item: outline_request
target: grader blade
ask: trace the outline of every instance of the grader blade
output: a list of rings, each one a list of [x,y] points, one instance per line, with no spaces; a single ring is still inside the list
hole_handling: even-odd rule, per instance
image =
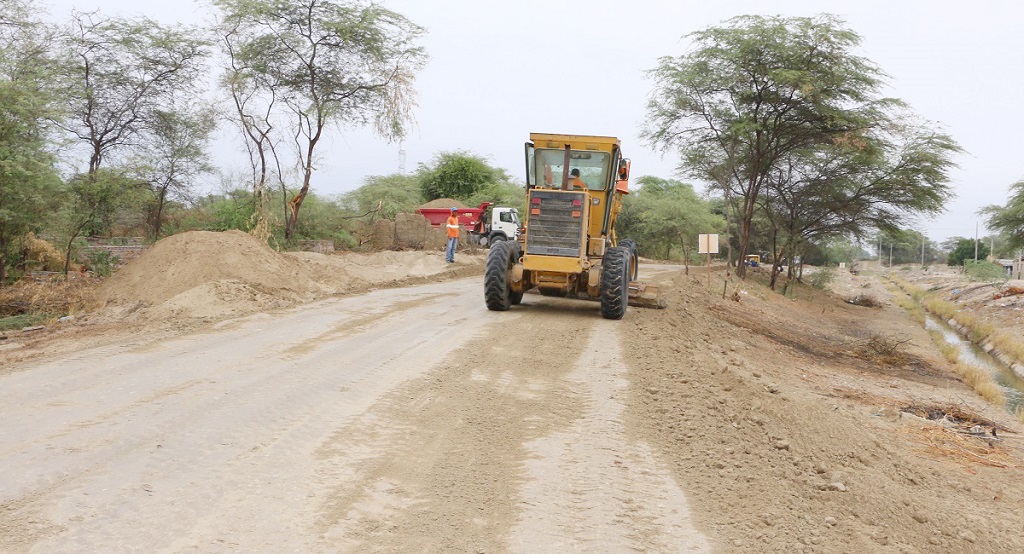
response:
[[[648,283],[634,281],[629,283],[628,305],[636,307],[660,309],[666,308],[667,304],[665,299],[658,286]]]

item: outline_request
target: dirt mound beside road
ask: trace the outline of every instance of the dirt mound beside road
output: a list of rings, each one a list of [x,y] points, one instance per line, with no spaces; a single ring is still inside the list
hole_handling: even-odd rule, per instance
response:
[[[265,307],[277,300],[293,302],[312,299],[326,291],[316,282],[312,272],[297,259],[274,251],[248,234],[240,231],[215,232],[195,231],[178,234],[159,241],[149,250],[106,281],[97,292],[98,299],[109,304],[151,307],[166,303],[179,315],[188,315],[188,306],[194,306],[201,315],[212,315],[229,308],[229,304],[240,302]]]
[[[97,290],[97,298],[115,311],[118,317],[149,320],[172,319],[220,319],[307,302],[332,295],[433,278],[445,278],[479,273],[483,263],[483,256],[461,254],[455,267],[446,267],[439,252],[408,251],[404,252],[350,253],[327,255],[308,252],[279,253],[242,231],[213,232],[195,231],[172,236],[158,242],[144,254],[111,277]]]

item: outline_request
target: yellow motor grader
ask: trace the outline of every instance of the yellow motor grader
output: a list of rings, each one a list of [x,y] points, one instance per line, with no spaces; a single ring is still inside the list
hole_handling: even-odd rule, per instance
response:
[[[636,281],[638,274],[637,244],[628,239],[618,240],[613,226],[622,207],[622,196],[628,194],[629,160],[623,157],[618,139],[613,137],[531,133],[526,148],[527,177],[526,182],[527,204],[524,221],[525,231],[518,242],[504,242],[493,245],[488,255],[485,271],[485,303],[490,310],[504,311],[521,302],[524,293],[535,288],[543,295],[600,300],[602,316],[608,319],[623,319],[628,304],[655,307],[664,306],[655,287]]]

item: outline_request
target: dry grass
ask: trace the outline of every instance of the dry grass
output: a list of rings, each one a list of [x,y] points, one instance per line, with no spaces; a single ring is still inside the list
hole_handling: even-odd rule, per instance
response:
[[[979,437],[953,429],[940,426],[927,426],[915,430],[917,442],[926,446],[928,451],[955,459],[966,464],[977,464],[999,468],[1014,468],[1019,467],[1013,460],[1012,456],[1002,448],[994,438]]]
[[[1020,422],[1024,423],[1024,405],[1018,405],[1014,411],[1014,415]]]
[[[946,321],[953,319],[957,316],[958,312],[956,305],[951,302],[943,300],[933,296],[924,296],[921,301],[925,308],[932,313]]]
[[[34,234],[30,232],[23,239],[23,247],[25,251],[28,265],[30,270],[45,271],[52,271],[54,272],[63,270],[65,260],[64,255],[48,242],[42,239],[37,238]],[[72,264],[76,269],[79,264]]]
[[[989,339],[997,350],[1003,353],[1016,362],[1024,362],[1024,342],[1021,342],[1017,336],[999,331],[995,331],[989,337]]]
[[[914,301],[920,302],[926,293],[925,289],[916,286],[898,277],[890,277],[890,281],[900,289],[911,296]]]
[[[1004,406],[1006,402],[1005,395],[990,373],[985,370],[972,365],[957,363],[952,364],[954,372],[961,376],[966,384],[987,401],[998,406]]]
[[[913,286],[898,278],[892,278],[889,282],[885,284],[887,289],[892,293],[896,305],[900,307],[906,311],[914,321],[922,325],[925,325],[925,314],[924,310],[919,303],[907,289]]]
[[[999,331],[998,326],[980,319],[972,313],[959,310],[955,304],[932,296],[924,299],[923,304],[927,310],[946,320],[953,319],[967,330],[970,340],[978,344],[989,340],[996,349],[1015,361],[1024,363],[1024,343],[1015,335]]]
[[[956,345],[947,342],[942,332],[934,329],[929,331],[930,336],[942,355],[949,363],[956,363],[959,358],[960,352],[960,348]]]
[[[966,330],[971,341],[978,345],[987,339],[992,342],[994,347],[1017,361],[1024,361],[1024,345],[1016,338],[1000,332],[993,324],[982,321],[972,313],[961,311],[955,303],[941,299],[894,276],[892,282],[906,292],[929,312],[946,321],[954,320]],[[989,402],[1002,406],[1006,404],[1005,394],[987,371],[976,367],[958,363],[959,349],[956,345],[948,344],[939,331],[929,331],[930,336],[942,354],[952,365],[955,372],[963,378],[964,382]],[[904,297],[899,304],[913,314],[914,306]],[[1018,412],[1018,418],[1023,417]]]
[[[94,302],[93,290],[95,282],[82,278],[76,278],[69,281],[61,279],[49,281],[22,280],[10,286],[0,288],[0,318],[28,314],[45,314],[56,317],[78,313],[92,306]]]
[[[996,326],[987,322],[977,321],[975,325],[970,328],[970,332],[971,340],[979,344],[991,338],[996,331]]]
[[[896,297],[896,304],[905,310],[915,322],[924,325],[926,319],[924,309],[916,302],[912,298],[902,295]]]
[[[880,365],[896,367],[905,365],[911,361],[911,357],[904,352],[906,344],[911,341],[900,337],[890,338],[879,335],[874,335],[857,346],[855,351],[859,357],[869,360]]]

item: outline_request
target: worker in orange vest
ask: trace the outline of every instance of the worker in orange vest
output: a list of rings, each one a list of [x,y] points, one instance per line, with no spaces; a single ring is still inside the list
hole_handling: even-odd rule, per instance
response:
[[[578,168],[573,168],[570,173],[571,178],[570,178],[569,182],[571,186],[576,188],[583,189],[587,188],[586,184],[580,177],[580,172]]]
[[[456,207],[452,207],[450,214],[446,222],[447,239],[446,250],[446,263],[454,263],[455,259],[455,253],[458,241],[460,231]]]

